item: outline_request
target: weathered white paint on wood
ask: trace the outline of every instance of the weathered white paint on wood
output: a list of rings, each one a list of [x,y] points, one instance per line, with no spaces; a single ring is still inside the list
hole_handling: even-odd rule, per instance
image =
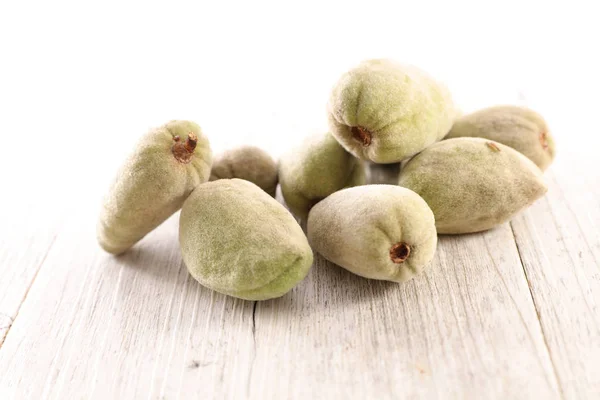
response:
[[[441,238],[435,262],[426,274],[404,285],[361,279],[318,257],[308,281],[295,290],[294,295],[258,304],[256,316],[256,359],[253,365],[253,398],[273,398],[279,396],[294,398],[437,398],[559,398],[554,375],[509,227],[505,226],[484,234]]]
[[[158,398],[166,391],[203,395],[225,393],[245,389],[236,383],[247,374],[252,348],[252,316],[253,304],[216,294],[200,286],[190,277],[182,263],[177,244],[177,216],[171,219],[127,255],[112,257],[99,250],[94,237],[94,224],[84,218],[87,210],[72,218],[58,236],[21,310],[21,317],[15,322],[0,352],[0,392],[22,398],[138,398],[143,395]]]
[[[5,336],[19,312],[20,307],[28,292],[35,277],[51,249],[63,218],[63,210],[57,206],[50,214],[43,208],[30,205],[20,207],[18,212],[15,208],[4,206],[0,211],[0,347],[2,346]]]
[[[198,285],[186,272],[177,249],[177,216],[173,217],[128,254],[116,258],[103,253],[94,242],[94,221],[84,217],[92,211],[85,206],[62,227],[0,352],[0,391],[21,398],[166,398],[191,397],[262,398],[342,395],[349,398],[439,396],[450,397],[527,398],[538,394],[548,398],[559,398],[556,381],[509,225],[483,234],[441,238],[437,258],[428,273],[405,285],[361,279],[319,258],[307,280],[285,297],[270,301],[255,304],[218,295]]]
[[[572,158],[563,162],[560,158],[547,176],[550,186],[548,195],[512,222],[515,235],[529,284],[560,386],[565,398],[600,398],[600,232],[598,226],[600,222],[600,175],[590,173],[595,166],[588,160],[578,160]]]

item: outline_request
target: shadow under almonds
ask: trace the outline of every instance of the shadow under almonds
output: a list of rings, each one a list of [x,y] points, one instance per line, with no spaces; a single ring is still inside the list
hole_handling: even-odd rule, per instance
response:
[[[179,213],[176,213],[130,249],[124,253],[115,257],[117,263],[126,267],[130,272],[137,273],[150,277],[152,280],[162,282],[170,287],[179,279],[179,275],[184,272],[187,274],[187,270],[183,262],[180,252],[178,240],[178,225]]]
[[[367,279],[354,274],[325,259],[319,254],[315,252],[313,265],[307,277],[291,291],[280,298],[259,302],[257,307],[258,314],[267,317],[271,314],[278,317],[317,313],[341,312],[356,305],[369,304],[372,300],[384,296],[386,292],[398,289],[401,284],[392,282]]]
[[[401,167],[401,163],[383,164],[379,164],[368,162],[366,162],[365,168],[366,174],[367,184],[382,184],[397,185],[400,171]]]

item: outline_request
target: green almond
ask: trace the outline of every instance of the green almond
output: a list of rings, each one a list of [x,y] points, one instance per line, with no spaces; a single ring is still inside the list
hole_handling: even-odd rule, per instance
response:
[[[328,105],[328,119],[331,132],[345,149],[358,158],[378,163],[393,163],[401,161],[419,152],[433,143],[440,140],[448,133],[457,114],[450,93],[447,88],[416,67],[397,63],[389,60],[367,60],[344,74],[335,85],[331,93]]]
[[[152,130],[143,136],[123,165],[104,200],[97,225],[97,238],[101,247],[108,252],[118,254],[124,252],[177,211],[195,187],[208,180],[211,168],[212,154],[208,140],[196,123],[190,121],[176,120]]]
[[[508,105],[509,106],[497,106],[483,109],[467,115],[457,120],[446,138],[469,137],[478,137],[492,140],[510,147],[522,153],[536,164],[540,169],[545,170],[552,162],[555,156],[555,142],[546,122],[541,115],[528,108]]]
[[[367,185],[338,191],[317,204],[310,212],[307,224],[308,238],[314,249],[330,261],[356,274],[367,278],[402,282],[410,279],[425,269],[433,258],[437,243],[437,236],[433,214],[425,201],[412,191],[395,185]]]
[[[282,205],[253,183],[238,179],[222,179],[200,185],[184,203],[180,217],[179,241],[183,259],[191,275],[202,285],[221,293],[248,300],[263,300],[282,296],[299,283],[309,272],[313,259],[313,254],[306,237],[295,219]]]
[[[363,163],[354,157],[341,146],[330,133],[312,135],[304,140],[299,146],[293,149],[281,158],[279,162],[279,180],[283,196],[287,205],[294,215],[301,219],[305,220],[311,207],[329,195],[343,188],[365,184],[365,171]]]
[[[434,214],[438,233],[455,234],[483,231],[494,227],[507,221],[546,193],[547,187],[543,179],[542,171],[529,159],[512,148],[496,142],[479,138],[457,138],[442,141],[431,146],[407,162],[400,172],[399,185],[415,191],[427,202]]]
[[[257,147],[251,146],[243,146],[228,150],[218,155],[213,162],[210,181],[221,179],[231,179],[236,178],[246,180],[255,184],[272,196],[275,197],[278,180],[278,168],[277,164],[267,152]]]

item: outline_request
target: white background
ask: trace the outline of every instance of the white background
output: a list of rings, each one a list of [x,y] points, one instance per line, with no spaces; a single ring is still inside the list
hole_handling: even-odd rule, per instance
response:
[[[0,204],[28,208],[53,196],[78,196],[88,192],[104,192],[110,179],[137,139],[149,128],[177,118],[196,120],[210,137],[215,152],[244,142],[260,145],[276,156],[307,134],[326,129],[325,105],[330,87],[343,71],[365,58],[386,57],[418,65],[449,85],[464,111],[499,103],[528,104],[546,116],[559,142],[560,151],[597,152],[600,144],[597,116],[600,109],[599,14],[597,1],[437,1],[385,2],[317,1],[288,2],[282,1],[133,2],[129,1],[1,1],[0,8],[0,171],[3,187]],[[587,143],[568,143],[571,130],[586,130]]]

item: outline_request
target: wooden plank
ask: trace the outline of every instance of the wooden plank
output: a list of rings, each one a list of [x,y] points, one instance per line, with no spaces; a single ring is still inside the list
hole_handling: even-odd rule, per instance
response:
[[[441,238],[437,258],[428,273],[404,285],[366,280],[353,275],[319,258],[306,281],[282,299],[258,303],[253,317],[254,303],[231,299],[200,287],[186,272],[177,249],[177,217],[170,219],[127,255],[115,258],[101,252],[94,241],[94,222],[86,217],[93,211],[87,207],[74,215],[59,234],[0,352],[0,392],[24,398],[164,398],[191,397],[264,398],[344,395],[349,398],[439,396],[447,398],[527,398],[534,395],[558,399],[558,390],[510,230],[508,225],[481,235]]]
[[[246,390],[238,382],[245,380],[252,353],[252,302],[245,302],[216,294],[202,287],[189,277],[180,257],[177,242],[177,215],[166,222],[129,253],[118,258],[102,252],[95,242],[94,221],[87,218],[94,211],[88,208],[73,217],[58,236],[0,352],[0,393],[25,398],[137,398],[145,396],[160,398],[162,393],[174,391],[202,397],[210,393],[216,395]]]
[[[549,190],[547,196],[513,221],[512,225],[537,311],[564,398],[600,398],[600,237],[598,225],[600,221],[600,176],[594,157],[582,157],[579,151],[577,157],[559,157],[547,175]]]
[[[8,206],[2,206],[0,219],[2,223],[0,229],[0,288],[0,348],[2,347],[5,337],[18,314],[20,307],[28,292],[40,268],[51,249],[64,215],[64,208],[57,207],[52,212],[48,212],[46,208],[30,204],[25,204],[15,208]]]
[[[484,234],[441,238],[435,262],[426,274],[404,285],[361,279],[319,258],[306,283],[297,288],[293,294],[274,301],[258,303],[256,318],[256,358],[252,365],[250,398],[446,398],[561,398],[509,226],[505,225]]]

